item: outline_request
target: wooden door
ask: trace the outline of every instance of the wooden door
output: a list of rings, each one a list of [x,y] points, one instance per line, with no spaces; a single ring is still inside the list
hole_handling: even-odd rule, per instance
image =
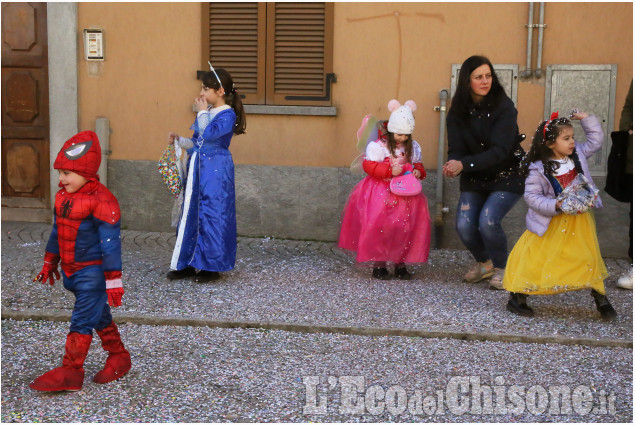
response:
[[[1,138],[2,184],[2,220],[39,221],[51,221],[50,202],[49,123],[48,88],[48,53],[46,15],[46,3],[12,3],[2,2],[2,70],[1,74],[2,100],[1,118],[2,122]]]

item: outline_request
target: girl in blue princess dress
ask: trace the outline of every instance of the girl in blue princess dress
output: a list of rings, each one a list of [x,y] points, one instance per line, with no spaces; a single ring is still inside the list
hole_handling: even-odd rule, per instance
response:
[[[225,272],[233,269],[235,265],[237,242],[234,173],[234,166],[229,147],[233,135],[244,134],[246,125],[245,114],[240,96],[235,90],[232,78],[228,72],[223,69],[214,70],[210,63],[210,70],[201,77],[202,87],[199,95],[195,100],[198,111],[196,120],[191,129],[195,131],[191,139],[184,138],[175,133],[168,133],[169,140],[188,150],[189,158],[184,189],[183,208],[177,228],[177,237],[167,278],[171,280],[194,276],[197,282],[207,282],[220,278],[219,272]]]

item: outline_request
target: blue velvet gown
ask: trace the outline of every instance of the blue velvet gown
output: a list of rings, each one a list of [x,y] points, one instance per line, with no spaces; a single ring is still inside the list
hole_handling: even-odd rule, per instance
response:
[[[182,270],[188,266],[207,271],[225,272],[233,269],[235,265],[237,242],[234,171],[234,165],[229,148],[237,116],[232,108],[219,111],[199,136],[197,123],[192,127],[195,131],[192,140],[195,146],[188,150],[189,158],[182,212],[177,229],[177,237],[170,268],[174,270]]]

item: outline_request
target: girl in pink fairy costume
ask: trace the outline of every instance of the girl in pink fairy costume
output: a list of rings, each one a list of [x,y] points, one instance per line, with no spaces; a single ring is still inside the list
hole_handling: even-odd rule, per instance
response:
[[[416,109],[416,104],[411,100],[402,105],[396,100],[392,100],[387,104],[391,113],[387,126],[385,121],[378,123],[378,138],[367,145],[363,162],[363,168],[367,176],[357,184],[350,195],[343,212],[342,223],[338,246],[343,249],[356,252],[356,263],[373,266],[372,277],[384,280],[391,278],[386,265],[394,265],[394,276],[400,279],[408,280],[413,277],[406,268],[406,264],[416,264],[427,263],[430,243],[430,220],[427,199],[422,192],[409,196],[404,196],[393,193],[390,188],[391,180],[411,171],[418,181],[425,179],[426,174],[422,164],[421,148],[417,142],[411,139],[415,124],[413,113]]]

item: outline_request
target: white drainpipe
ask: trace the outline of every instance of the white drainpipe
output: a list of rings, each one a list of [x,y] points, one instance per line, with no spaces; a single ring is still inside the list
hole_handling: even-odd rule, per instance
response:
[[[99,172],[100,182],[106,186],[107,186],[107,172],[108,158],[111,153],[109,146],[109,140],[110,132],[109,119],[104,117],[96,118],[95,127],[95,132],[99,140],[102,152],[102,156],[101,163],[99,168]]]
[[[538,38],[537,57],[536,68],[534,74],[536,78],[542,78],[542,60],[543,38],[543,33],[546,26],[544,23],[544,17],[545,3],[540,1],[539,23],[538,28],[539,29]]]
[[[436,195],[435,212],[435,226],[443,226],[443,214],[444,210],[443,205],[443,172],[442,168],[444,163],[446,120],[446,116],[448,93],[448,89],[442,89],[439,93],[440,107],[434,109],[440,112],[438,147],[437,168]]]
[[[533,2],[529,2],[528,17],[528,23],[526,26],[528,30],[527,40],[526,63],[526,69],[521,72],[520,77],[526,79],[531,77],[532,73],[531,65],[532,59],[532,45],[533,21]]]

